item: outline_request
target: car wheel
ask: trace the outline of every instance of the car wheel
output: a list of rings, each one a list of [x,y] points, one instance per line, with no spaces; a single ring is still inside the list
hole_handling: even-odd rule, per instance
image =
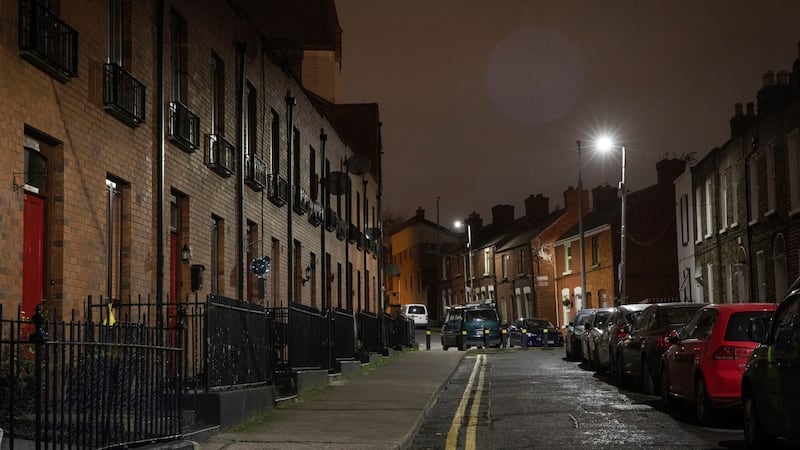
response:
[[[595,371],[600,373],[605,372],[604,366],[601,364],[599,356],[599,350],[595,349],[594,360],[594,365]]]
[[[743,415],[744,429],[745,445],[747,449],[754,449],[771,448],[775,443],[776,439],[764,431],[761,425],[757,414],[755,402],[752,396],[745,394],[743,397]]]
[[[652,395],[656,394],[655,389],[655,385],[652,374],[649,368],[646,358],[644,358],[641,365],[641,369],[642,389],[644,393]]]
[[[619,354],[616,359],[616,364],[615,379],[617,386],[621,387],[625,386],[626,382],[626,377],[624,367],[624,360],[621,354]]]
[[[675,398],[670,395],[668,377],[666,368],[662,370],[660,389],[661,398],[663,406],[667,410],[673,409],[676,405],[677,402]]]
[[[695,393],[695,412],[699,425],[704,426],[710,426],[713,422],[713,410],[709,401],[703,379],[701,378],[696,382]]]

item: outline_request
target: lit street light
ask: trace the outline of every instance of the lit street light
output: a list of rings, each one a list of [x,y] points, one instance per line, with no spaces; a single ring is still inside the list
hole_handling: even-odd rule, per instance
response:
[[[619,304],[627,304],[627,297],[626,293],[627,289],[626,276],[626,197],[627,190],[625,183],[626,151],[625,146],[621,146],[621,179],[619,186],[621,201],[621,228],[620,232],[621,248],[620,262],[619,266],[620,294]],[[597,142],[598,147],[604,151],[610,151],[614,146],[610,138],[606,137],[601,137]]]

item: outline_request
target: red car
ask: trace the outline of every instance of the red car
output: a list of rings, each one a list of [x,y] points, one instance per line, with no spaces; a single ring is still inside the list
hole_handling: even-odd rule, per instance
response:
[[[748,332],[752,319],[770,317],[779,305],[772,303],[736,303],[732,304],[711,304],[699,309],[679,334],[670,336],[671,347],[662,356],[661,396],[665,407],[672,407],[679,399],[694,402],[698,422],[703,426],[713,423],[716,409],[738,405],[741,399],[741,383],[744,370],[749,357],[758,343],[750,340]]]

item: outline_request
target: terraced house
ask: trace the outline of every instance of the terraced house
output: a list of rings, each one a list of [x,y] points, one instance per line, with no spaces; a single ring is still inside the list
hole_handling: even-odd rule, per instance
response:
[[[40,306],[50,320],[78,320],[94,315],[109,324],[153,306],[148,320],[158,316],[161,325],[180,323],[181,303],[203,304],[209,296],[252,312],[294,306],[314,314],[341,309],[352,325],[355,315],[381,311],[380,266],[381,125],[378,104],[339,105],[338,81],[341,64],[341,33],[333,0],[264,1],[114,0],[85,1],[15,0],[0,4],[0,133],[0,166],[5,168],[6,186],[0,194],[0,317],[32,318]],[[364,348],[367,339],[359,335],[345,354]],[[211,369],[203,368],[192,376],[207,377]]]

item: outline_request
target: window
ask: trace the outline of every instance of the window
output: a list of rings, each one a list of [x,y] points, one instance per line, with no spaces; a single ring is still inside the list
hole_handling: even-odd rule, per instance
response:
[[[122,267],[123,259],[122,254],[124,230],[123,195],[123,183],[107,177],[106,181],[107,209],[106,242],[109,244],[106,249],[107,265],[107,274],[106,295],[108,299],[113,299],[120,300],[123,296],[122,288],[123,284],[122,275]]]
[[[259,240],[258,225],[248,219],[246,233],[246,256],[245,261],[249,263],[260,256],[259,247]],[[246,270],[246,290],[245,294],[247,302],[253,302],[257,299],[261,299],[263,304],[263,289],[261,289],[263,280],[250,270]]]
[[[720,231],[723,231],[727,228],[728,222],[728,172],[726,168],[720,175],[719,197],[720,205],[719,203],[720,213]]]
[[[758,220],[760,212],[759,209],[759,184],[758,175],[757,158],[754,157],[749,160],[749,172],[750,210],[750,222],[754,223]]]
[[[116,64],[122,67],[130,67],[130,49],[131,41],[130,34],[131,30],[130,25],[130,0],[108,0],[108,62]]]
[[[600,252],[599,245],[599,236],[592,236],[591,241],[591,263],[592,267],[598,267],[600,263],[599,257]]]
[[[489,248],[485,248],[487,249],[484,249],[484,257],[483,259],[484,271],[483,273],[485,276],[490,274],[491,272],[491,252]]]
[[[695,216],[696,238],[696,242],[700,241],[703,234],[702,231],[701,209],[702,201],[701,192],[701,188],[697,187],[695,190]]]
[[[787,139],[789,171],[790,203],[790,208],[792,212],[800,210],[800,132],[796,129],[788,134]]]
[[[730,264],[726,266],[726,287],[725,298],[727,303],[733,303],[733,274],[732,267]]]
[[[244,110],[243,124],[245,128],[244,131],[244,145],[243,154],[257,154],[257,92],[255,87],[248,81],[246,89],[247,93],[246,94],[247,98]]]
[[[211,122],[212,133],[224,136],[225,132],[225,65],[221,58],[215,54],[212,54],[212,124]]]
[[[736,172],[738,172],[734,166],[731,179],[732,183],[731,198],[731,227],[734,227],[738,225],[739,217],[739,210],[738,212],[739,204],[739,181],[740,175]]]
[[[318,180],[319,180],[317,172],[316,163],[316,152],[313,146],[309,146],[309,190],[310,196],[313,201],[318,201],[318,187],[319,185]]]
[[[713,205],[712,198],[713,200],[712,189],[712,180],[708,178],[705,182],[705,200],[706,222],[706,233],[705,237],[708,238],[712,236],[713,229],[712,222]]]
[[[571,245],[567,243],[564,247],[565,251],[565,273],[570,273],[572,270],[572,252]]]
[[[279,175],[280,163],[280,119],[279,115],[275,110],[271,110],[271,144],[270,151],[271,173],[275,175]]]
[[[172,9],[170,20],[170,39],[171,45],[170,49],[171,69],[172,99],[174,101],[186,104],[187,99],[188,65],[188,30],[186,21],[176,10]]]
[[[775,149],[775,145],[771,145],[765,150],[766,178],[767,200],[767,209],[766,214],[774,213],[776,200],[775,197],[775,162],[774,157]]]
[[[272,247],[271,252],[272,256],[272,267],[271,271],[272,275],[272,304],[276,307],[283,306],[282,296],[280,296],[281,288],[280,281],[281,277],[277,275],[281,273],[281,250],[280,241],[272,237]]]
[[[501,267],[503,281],[508,279],[508,265],[510,257],[510,255],[506,254],[504,254],[501,259]]]
[[[713,264],[707,264],[707,280],[706,278],[708,297],[708,303],[716,303],[714,295],[714,271]]]
[[[524,264],[525,250],[521,249],[518,254],[517,263],[517,273],[521,275],[522,274],[524,274]]]
[[[210,284],[211,293],[217,295],[224,295],[224,221],[220,217],[212,216],[211,243],[211,275]]]
[[[679,200],[679,213],[681,228],[681,241],[683,246],[687,246],[689,239],[689,227],[688,204],[688,194],[683,194]]]
[[[300,154],[299,150],[300,146],[300,131],[295,127],[293,130],[293,138],[291,152],[292,150],[292,155],[291,155],[293,167],[292,175],[293,179],[292,183],[296,186],[300,186],[301,173],[300,158]]]

